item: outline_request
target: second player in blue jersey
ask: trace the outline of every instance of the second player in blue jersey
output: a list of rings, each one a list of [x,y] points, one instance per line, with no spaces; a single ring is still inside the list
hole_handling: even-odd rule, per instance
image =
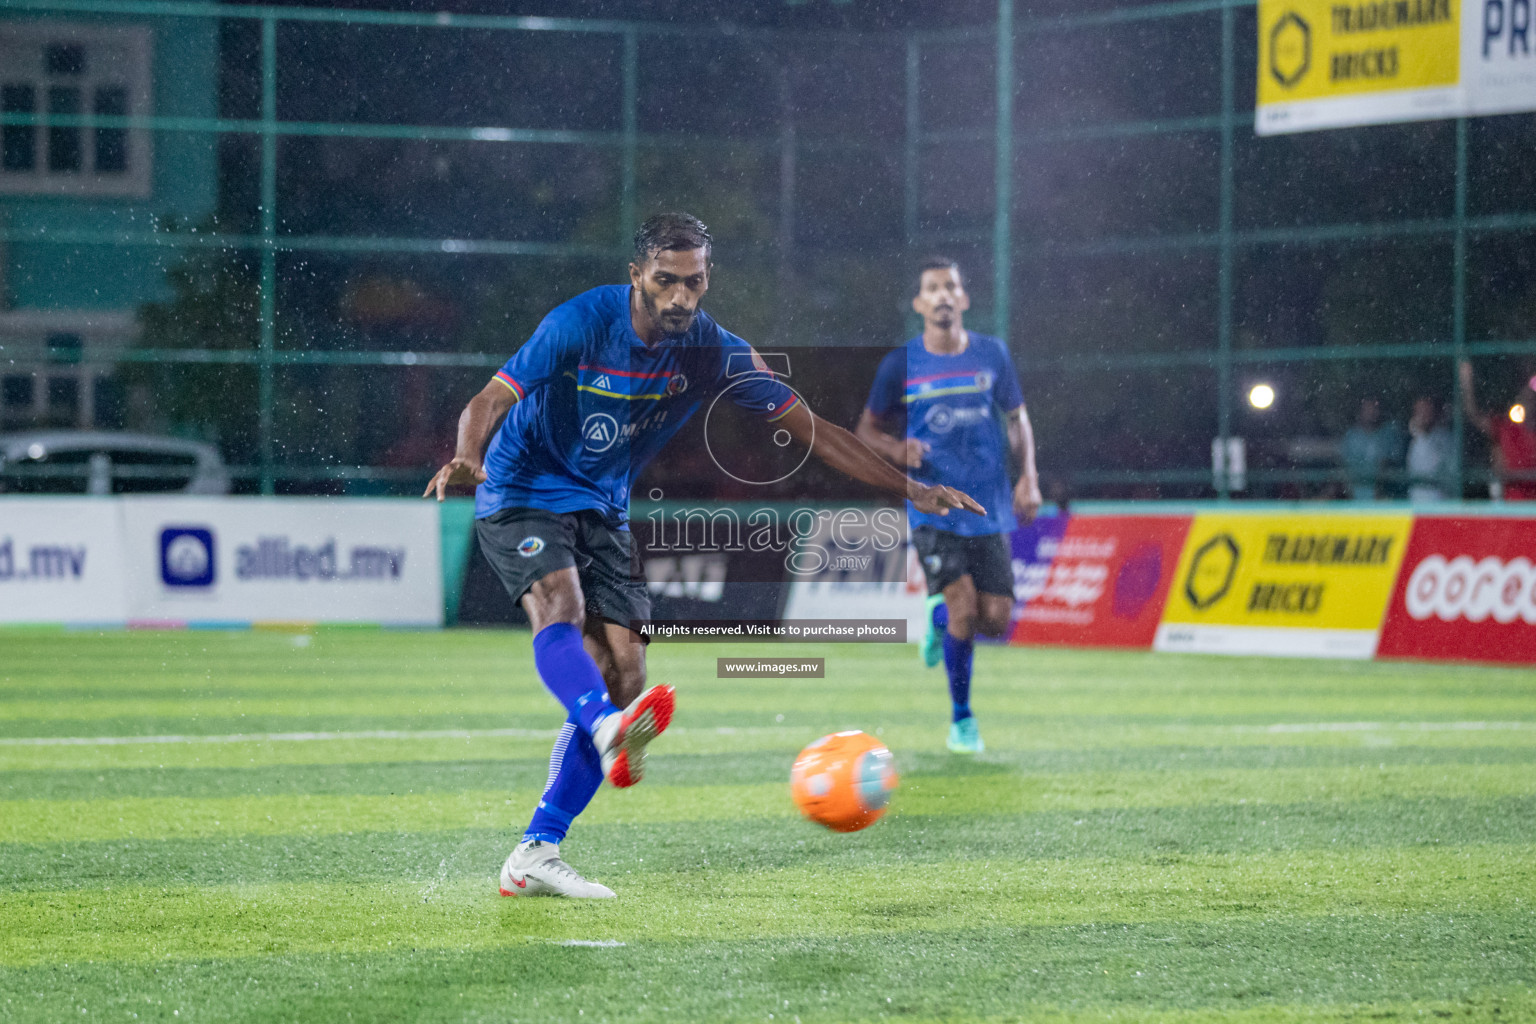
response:
[[[1009,535],[1019,519],[1032,520],[1041,503],[1031,427],[1011,356],[1002,340],[964,329],[963,314],[970,304],[959,267],[949,259],[935,259],[922,266],[912,309],[924,318],[924,332],[882,360],[857,430],[858,437],[923,483],[950,485],[976,497],[988,511],[933,515],[908,502],[912,541],[920,555],[930,596],[924,657],[930,667],[944,660],[953,703],[948,747],[955,752],[977,753],[985,749],[969,701],[974,634],[1001,636],[1008,626],[1014,601]],[[1018,475],[1010,486],[1010,465]]]

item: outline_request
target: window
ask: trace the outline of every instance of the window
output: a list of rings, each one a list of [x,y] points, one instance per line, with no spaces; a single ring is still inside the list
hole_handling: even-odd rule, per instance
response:
[[[34,400],[34,378],[28,375],[13,374],[5,376],[0,382],[0,404],[8,411],[31,413]]]
[[[18,122],[0,124],[0,194],[106,195],[147,196],[152,149],[150,132],[99,119],[150,115],[151,34],[147,28],[90,26],[49,22],[0,22],[0,114],[19,115]]]
[[[56,376],[49,379],[47,385],[48,415],[50,419],[62,425],[72,426],[79,419],[80,403],[80,382],[77,378]]]

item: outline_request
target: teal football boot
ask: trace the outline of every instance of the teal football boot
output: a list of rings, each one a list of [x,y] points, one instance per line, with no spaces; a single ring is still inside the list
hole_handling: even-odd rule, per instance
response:
[[[947,741],[948,750],[954,753],[967,754],[979,754],[985,751],[984,743],[980,736],[976,720],[973,715],[952,724]]]
[[[936,608],[945,601],[942,594],[928,596],[925,607],[925,620],[926,626],[921,649],[922,656],[925,666],[930,668],[935,667],[943,660],[943,639],[941,631],[934,625],[933,614]]]

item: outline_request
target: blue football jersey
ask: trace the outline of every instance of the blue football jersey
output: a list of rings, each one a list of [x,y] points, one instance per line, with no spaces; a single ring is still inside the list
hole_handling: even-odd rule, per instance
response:
[[[488,479],[476,489],[476,516],[482,518],[508,507],[529,507],[554,512],[599,511],[615,526],[626,525],[632,481],[702,404],[729,386],[728,399],[773,421],[789,413],[799,400],[792,390],[770,373],[745,341],[721,328],[702,310],[687,334],[649,347],[636,335],[631,321],[629,285],[593,288],[554,309],[495,377],[518,398],[487,448],[483,465]]]
[[[925,442],[929,448],[922,466],[908,473],[925,484],[952,486],[972,496],[987,509],[987,515],[955,510],[944,516],[921,513],[908,502],[909,523],[913,527],[926,524],[944,531],[970,537],[1011,531],[1015,527],[1007,465],[1008,448],[1003,417],[1024,405],[1018,377],[1006,345],[996,338],[968,331],[968,347],[956,354],[929,353],[919,336],[889,354],[880,365],[866,406],[881,421],[905,420],[905,436]]]

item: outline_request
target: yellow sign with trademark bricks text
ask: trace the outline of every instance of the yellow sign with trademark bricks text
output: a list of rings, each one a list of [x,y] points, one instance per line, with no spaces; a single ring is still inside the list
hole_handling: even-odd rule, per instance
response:
[[[1196,515],[1182,551],[1155,643],[1157,649],[1235,653],[1371,657],[1408,538],[1412,518],[1407,514],[1210,513]]]
[[[1352,125],[1455,116],[1463,105],[1460,77],[1462,0],[1261,0],[1259,7],[1259,52],[1257,132],[1262,135]]]

